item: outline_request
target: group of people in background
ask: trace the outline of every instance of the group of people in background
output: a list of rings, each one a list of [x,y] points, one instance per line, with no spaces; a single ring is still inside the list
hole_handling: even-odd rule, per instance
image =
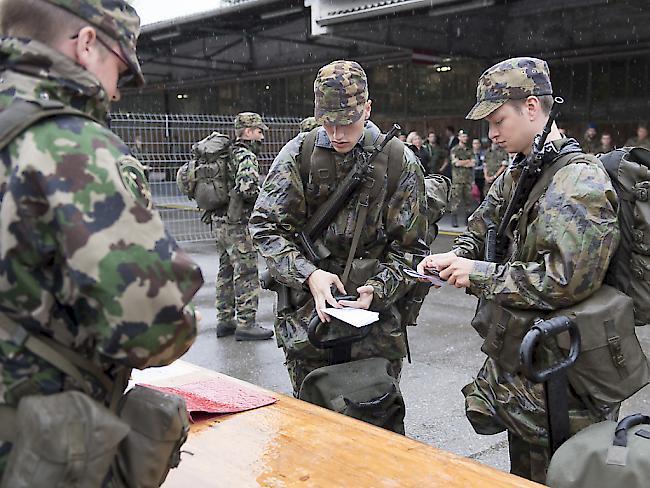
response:
[[[446,126],[444,137],[439,137],[435,131],[428,131],[426,140],[416,131],[400,134],[400,138],[415,154],[421,162],[426,174],[442,174],[452,180],[452,193],[450,201],[450,210],[453,227],[458,227],[459,215],[463,213],[465,220],[478,203],[482,202],[491,185],[508,167],[511,157],[497,144],[486,139],[470,138],[468,132],[462,129],[457,132],[453,126]],[[612,136],[609,132],[598,133],[596,124],[589,123],[580,144],[585,153],[590,154],[608,153],[617,147]],[[638,146],[650,149],[647,124],[641,123],[637,126],[636,135],[627,139],[624,146]],[[560,132],[566,136],[567,130],[560,128]]]

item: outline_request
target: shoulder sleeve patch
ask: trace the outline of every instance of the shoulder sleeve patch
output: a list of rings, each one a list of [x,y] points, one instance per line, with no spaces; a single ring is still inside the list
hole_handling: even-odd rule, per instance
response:
[[[117,163],[119,172],[123,183],[128,192],[132,194],[137,201],[148,209],[153,209],[153,200],[149,184],[142,165],[139,161],[132,156],[128,155],[124,155],[118,159]]]

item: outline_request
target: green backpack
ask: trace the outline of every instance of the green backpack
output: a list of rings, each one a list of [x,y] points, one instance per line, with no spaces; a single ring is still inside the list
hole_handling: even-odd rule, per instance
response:
[[[545,483],[552,488],[611,488],[617,487],[634,488],[641,488],[649,486],[650,464],[650,417],[644,415],[636,414],[627,417],[618,422],[606,421],[591,425],[576,434],[567,441],[557,450],[552,458]]]
[[[202,210],[208,212],[225,212],[229,201],[228,167],[231,157],[231,141],[227,135],[218,132],[214,132],[192,146],[192,159],[179,168],[176,179],[179,190],[191,199],[196,201],[198,207]]]
[[[618,250],[610,264],[605,282],[618,289],[631,297],[634,303],[635,325],[640,326],[650,323],[650,151],[640,147],[625,147],[598,156],[610,177],[619,198],[618,218],[621,232],[621,240]]]

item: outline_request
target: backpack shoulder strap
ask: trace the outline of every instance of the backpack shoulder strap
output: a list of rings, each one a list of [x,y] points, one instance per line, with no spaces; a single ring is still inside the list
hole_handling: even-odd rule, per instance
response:
[[[387,179],[388,197],[392,196],[396,191],[402,171],[402,166],[404,155],[404,143],[397,138],[393,138],[388,144],[388,162]]]
[[[60,102],[50,101],[28,101],[17,97],[10,106],[0,113],[0,152],[17,137],[30,127],[47,118],[62,115],[75,115],[95,121],[97,120],[85,113],[67,106]]]
[[[315,148],[315,144],[318,133],[318,126],[306,134],[300,148],[300,174],[303,186],[304,188],[309,180],[309,175],[311,167],[311,159]]]

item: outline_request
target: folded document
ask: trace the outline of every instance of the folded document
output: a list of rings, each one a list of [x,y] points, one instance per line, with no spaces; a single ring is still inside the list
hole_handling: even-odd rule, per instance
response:
[[[358,328],[366,326],[379,320],[379,313],[362,309],[352,308],[325,308],[323,311],[329,315]]]

